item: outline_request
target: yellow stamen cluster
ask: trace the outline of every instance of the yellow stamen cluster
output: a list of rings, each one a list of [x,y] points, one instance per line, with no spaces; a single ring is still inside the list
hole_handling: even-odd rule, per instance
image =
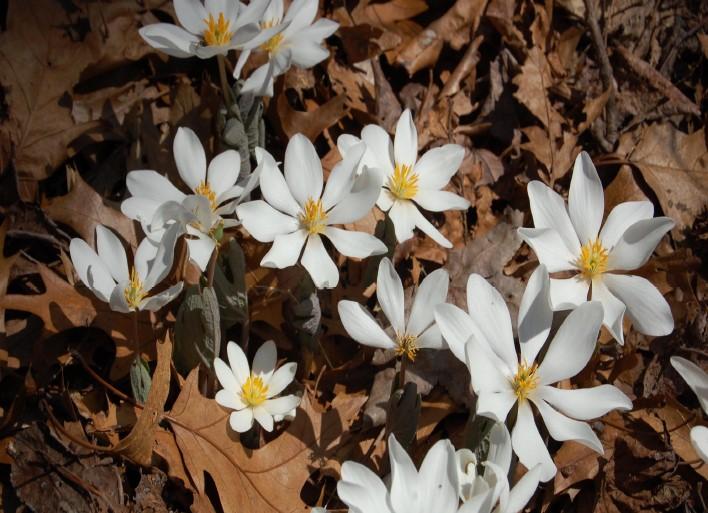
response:
[[[324,209],[321,199],[315,200],[311,198],[308,198],[302,211],[299,216],[299,220],[303,228],[311,235],[323,233],[326,226],[327,214]]]
[[[212,211],[216,210],[218,206],[216,200],[216,193],[214,192],[206,181],[201,181],[197,187],[196,187],[194,192],[205,197],[209,200]]]
[[[124,290],[124,296],[128,305],[132,309],[138,309],[143,299],[147,296],[147,292],[143,290],[143,286],[139,276],[135,268],[131,268],[130,279],[128,286]]]
[[[230,42],[233,34],[229,29],[230,21],[226,20],[223,13],[219,13],[218,20],[215,20],[212,14],[210,13],[208,18],[203,20],[207,27],[202,34],[203,41],[208,46],[224,46]]]
[[[415,360],[418,350],[417,341],[417,337],[413,335],[407,334],[403,334],[397,335],[396,340],[396,344],[397,346],[395,350],[397,355],[402,357],[404,355],[411,361]]]
[[[409,200],[414,198],[418,191],[418,175],[412,171],[412,166],[399,164],[396,164],[393,174],[389,178],[388,184],[387,186],[389,190],[396,198],[404,200]]]
[[[248,406],[255,407],[260,405],[267,400],[268,386],[264,384],[263,379],[259,376],[255,376],[251,374],[243,385],[240,395],[242,399]]]
[[[585,279],[590,280],[599,274],[603,273],[607,270],[608,252],[602,245],[599,239],[594,240],[596,241],[591,241],[582,246],[580,255],[576,262],[577,265]]]
[[[524,401],[528,396],[538,385],[538,378],[536,375],[537,366],[534,364],[530,366],[524,362],[520,363],[516,374],[512,379],[512,386],[515,394],[519,401]]]
[[[280,46],[283,40],[283,36],[282,33],[277,33],[259,47],[264,51],[270,54],[274,53]],[[261,29],[263,30],[271,28],[277,24],[278,24],[278,20],[269,20],[261,23]]]

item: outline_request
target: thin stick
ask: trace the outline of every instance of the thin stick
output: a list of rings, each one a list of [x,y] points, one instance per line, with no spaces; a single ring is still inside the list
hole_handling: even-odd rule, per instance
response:
[[[221,84],[222,91],[224,102],[228,111],[232,103],[232,96],[231,91],[229,87],[226,75],[225,63],[225,59],[223,55],[217,54],[217,59]]]
[[[208,264],[207,269],[207,287],[212,287],[213,285],[214,278],[216,265],[218,257],[218,245],[216,245],[213,251]]]
[[[402,389],[404,388],[405,382],[407,364],[407,360],[408,360],[407,356],[403,355],[401,359],[401,362],[399,374],[399,388]]]

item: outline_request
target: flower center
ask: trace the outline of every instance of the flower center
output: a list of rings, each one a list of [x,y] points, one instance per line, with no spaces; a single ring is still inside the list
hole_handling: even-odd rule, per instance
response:
[[[315,200],[311,198],[308,198],[302,211],[299,215],[299,220],[303,228],[310,234],[319,234],[323,232],[326,226],[327,215],[323,207],[321,199]]]
[[[283,40],[283,36],[282,33],[277,33],[259,47],[264,51],[270,54],[274,53],[280,46]],[[262,30],[271,28],[279,23],[279,20],[273,19],[261,23],[261,28]]]
[[[218,20],[214,19],[213,14],[210,13],[208,18],[203,20],[207,27],[204,31],[202,35],[204,43],[209,46],[223,46],[230,42],[233,34],[229,29],[230,21],[225,19],[223,13],[219,13]]]
[[[395,350],[397,355],[402,357],[404,355],[411,361],[415,360],[418,350],[417,341],[417,337],[406,333],[402,334],[398,334],[396,338],[396,344],[397,346]]]
[[[212,211],[215,211],[217,208],[216,198],[216,194],[211,188],[205,181],[201,181],[194,191],[196,194],[201,195],[205,197],[209,200]]]
[[[130,280],[128,285],[124,290],[124,296],[128,305],[132,309],[139,309],[141,301],[146,297],[147,293],[143,288],[143,286],[139,276],[135,268],[133,267],[130,274]]]
[[[536,375],[537,365],[535,364],[529,366],[524,362],[520,363],[516,374],[512,379],[512,386],[515,394],[520,402],[521,401],[525,400],[528,396],[538,385],[538,378]]]
[[[591,281],[596,275],[604,273],[607,269],[608,251],[602,245],[599,239],[593,240],[582,246],[580,255],[576,262],[576,264],[580,270],[584,278]]]
[[[412,166],[399,164],[396,164],[393,174],[389,177],[388,186],[389,191],[398,199],[409,200],[415,197],[418,191],[418,175],[412,171]]]
[[[268,386],[264,384],[263,379],[259,376],[255,376],[251,374],[243,385],[240,395],[244,402],[248,405],[252,407],[258,406],[265,402],[267,398]]]

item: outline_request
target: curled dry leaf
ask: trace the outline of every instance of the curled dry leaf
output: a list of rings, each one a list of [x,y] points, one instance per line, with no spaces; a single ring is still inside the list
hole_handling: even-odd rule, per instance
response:
[[[189,375],[168,417],[183,461],[196,493],[201,497],[206,497],[206,473],[214,479],[223,511],[252,511],[262,513],[283,513],[302,510],[305,506],[300,495],[301,488],[312,472],[323,466],[336,450],[344,433],[366,400],[364,395],[340,395],[335,398],[329,411],[321,412],[306,395],[297,411],[297,415],[286,431],[260,449],[248,450],[238,441],[238,437],[228,426],[229,412],[210,399],[200,395],[198,388],[198,373],[195,368]],[[174,453],[159,452],[169,462],[171,476],[174,468],[179,469],[182,463],[174,461]]]

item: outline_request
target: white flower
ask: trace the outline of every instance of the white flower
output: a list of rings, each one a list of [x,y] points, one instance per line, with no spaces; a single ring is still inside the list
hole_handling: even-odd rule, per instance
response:
[[[708,414],[708,374],[695,364],[687,359],[673,355],[670,360],[672,365],[678,372],[698,397],[700,405],[705,413]],[[691,429],[690,434],[691,443],[699,456],[704,462],[708,463],[708,427],[702,426],[696,426]]]
[[[159,23],[142,27],[139,32],[149,45],[172,56],[182,58],[196,56],[203,59],[210,58],[218,54],[225,55],[232,49],[242,48],[260,44],[258,23],[268,5],[268,1],[254,0],[247,6],[236,0],[206,0],[205,5],[199,0],[174,0],[174,6],[177,17],[182,27],[167,23]]]
[[[121,203],[121,211],[129,218],[140,222],[147,236],[155,241],[159,241],[170,221],[181,220],[190,236],[187,241],[191,258],[203,272],[216,245],[220,230],[239,224],[236,220],[222,217],[233,213],[238,202],[253,190],[257,183],[259,169],[247,178],[246,184],[238,184],[241,160],[238,152],[231,150],[224,151],[211,160],[207,168],[205,151],[196,134],[190,128],[179,128],[174,140],[173,149],[176,166],[181,178],[193,194],[187,195],[174,186],[167,178],[152,170],[131,171],[126,178],[127,187],[132,196]]]
[[[294,362],[284,364],[276,370],[277,354],[275,343],[271,340],[264,343],[256,352],[251,369],[245,354],[235,342],[229,342],[227,346],[228,365],[217,357],[214,362],[214,370],[223,389],[217,392],[215,399],[220,405],[237,411],[230,413],[230,427],[240,433],[246,432],[252,427],[254,419],[267,431],[273,431],[274,417],[286,415],[300,404],[300,398],[295,395],[276,397],[293,381],[297,366]]]
[[[285,152],[283,176],[272,156],[264,149],[256,148],[256,158],[261,169],[260,188],[264,199],[243,203],[237,207],[237,214],[243,225],[253,237],[262,242],[273,242],[273,246],[260,262],[262,266],[282,269],[294,265],[300,260],[318,288],[337,286],[339,279],[339,271],[324,247],[322,236],[326,236],[341,254],[351,257],[362,258],[387,252],[385,245],[375,237],[367,233],[340,229],[331,225],[352,223],[360,219],[373,207],[382,179],[381,174],[373,168],[359,178],[354,173],[364,150],[363,144],[334,167],[323,190],[323,173],[321,163],[311,142],[301,134],[296,134],[290,141]]]
[[[146,237],[139,245],[134,256],[134,266],[129,270],[125,250],[117,236],[103,225],[96,225],[96,253],[83,239],[75,238],[70,241],[70,255],[75,269],[82,282],[101,300],[108,303],[112,310],[122,312],[141,310],[156,311],[174,299],[181,292],[183,284],[179,282],[158,294],[149,296],[149,292],[169,273],[173,263],[175,243],[180,234],[179,226],[175,226],[168,230],[158,246]]]
[[[282,0],[272,0],[259,21],[263,32],[258,38],[260,51],[267,53],[269,61],[257,68],[244,83],[241,92],[267,96],[273,96],[273,86],[274,78],[284,73],[293,65],[302,68],[309,68],[326,59],[330,52],[322,46],[323,41],[337,30],[339,25],[335,22],[327,19],[320,19],[313,23],[318,11],[318,0],[294,0],[285,14]],[[250,54],[250,49],[245,49],[240,55],[234,71],[234,77],[239,78],[242,69]]]
[[[394,349],[399,356],[404,356],[413,361],[419,349],[429,348],[438,349],[445,347],[442,337],[434,319],[434,310],[436,306],[445,302],[447,296],[449,280],[448,273],[443,269],[438,269],[427,276],[421,283],[416,293],[408,320],[405,320],[404,291],[402,282],[389,258],[383,258],[379,264],[377,280],[377,299],[394,331],[394,338],[388,335],[366,309],[359,303],[347,300],[340,301],[338,305],[339,314],[344,328],[353,339],[364,345],[385,349]]]
[[[477,397],[477,413],[503,422],[514,405],[518,403],[518,413],[512,433],[512,446],[522,464],[529,468],[542,463],[541,479],[546,482],[554,477],[556,468],[536,426],[530,402],[536,406],[552,438],[560,441],[575,440],[603,454],[602,444],[588,424],[579,421],[600,417],[612,409],[631,409],[631,402],[619,389],[609,384],[586,389],[559,389],[550,385],[575,376],[584,368],[593,354],[602,320],[602,306],[596,301],[583,303],[567,317],[556,333],[540,363],[536,361],[550,331],[553,316],[549,296],[550,281],[545,267],[541,264],[531,276],[520,305],[518,329],[521,351],[520,358],[516,352],[509,312],[500,293],[478,274],[470,275],[467,286],[468,314],[454,305],[445,304],[436,307],[435,318],[441,332],[455,356],[466,362],[470,370],[472,385]]]
[[[461,449],[456,452],[458,467],[458,476],[460,487],[460,497],[468,506],[473,505],[478,507],[477,511],[488,512],[498,503],[495,513],[517,513],[523,509],[535,492],[538,486],[541,469],[539,464],[524,475],[511,490],[507,476],[511,465],[512,449],[511,439],[507,429],[503,423],[499,422],[492,427],[489,436],[489,447],[486,458],[482,464],[485,468],[482,474],[477,473],[478,462],[474,453],[468,449]]]
[[[658,290],[646,279],[621,273],[639,268],[646,263],[664,234],[674,226],[674,221],[666,217],[653,218],[653,204],[647,201],[628,202],[617,205],[609,214],[601,231],[604,208],[604,195],[601,181],[588,154],[582,151],[575,161],[570,187],[567,210],[562,197],[540,181],[532,181],[528,186],[530,206],[535,228],[519,228],[519,234],[535,251],[541,264],[545,265],[549,272],[578,271],[572,278],[551,280],[551,298],[554,310],[571,309],[587,301],[590,286],[591,299],[602,303],[604,311],[603,323],[617,341],[623,343],[623,317],[626,310],[636,329],[644,334],[657,336],[669,334],[673,329],[674,323],[669,305]]]
[[[390,490],[376,474],[362,464],[346,460],[341,467],[341,479],[337,485],[338,496],[349,508],[351,513],[457,513],[459,508],[457,464],[453,445],[446,439],[439,441],[427,452],[419,472],[406,452],[391,433],[388,438],[388,446],[391,471]],[[474,511],[462,508],[460,512],[470,513]]]
[[[443,247],[449,248],[453,245],[423,216],[418,207],[431,211],[438,212],[449,210],[466,210],[470,205],[467,200],[451,192],[442,190],[458,170],[464,157],[464,149],[456,144],[449,144],[429,150],[419,160],[417,130],[410,112],[407,108],[398,121],[393,145],[389,134],[382,128],[375,125],[368,125],[362,130],[361,138],[368,146],[362,165],[379,168],[384,171],[385,179],[377,204],[381,210],[387,211],[394,225],[397,242],[402,242],[413,237],[413,231],[416,226]],[[338,140],[339,151],[344,155],[361,140],[351,135],[342,135]]]

